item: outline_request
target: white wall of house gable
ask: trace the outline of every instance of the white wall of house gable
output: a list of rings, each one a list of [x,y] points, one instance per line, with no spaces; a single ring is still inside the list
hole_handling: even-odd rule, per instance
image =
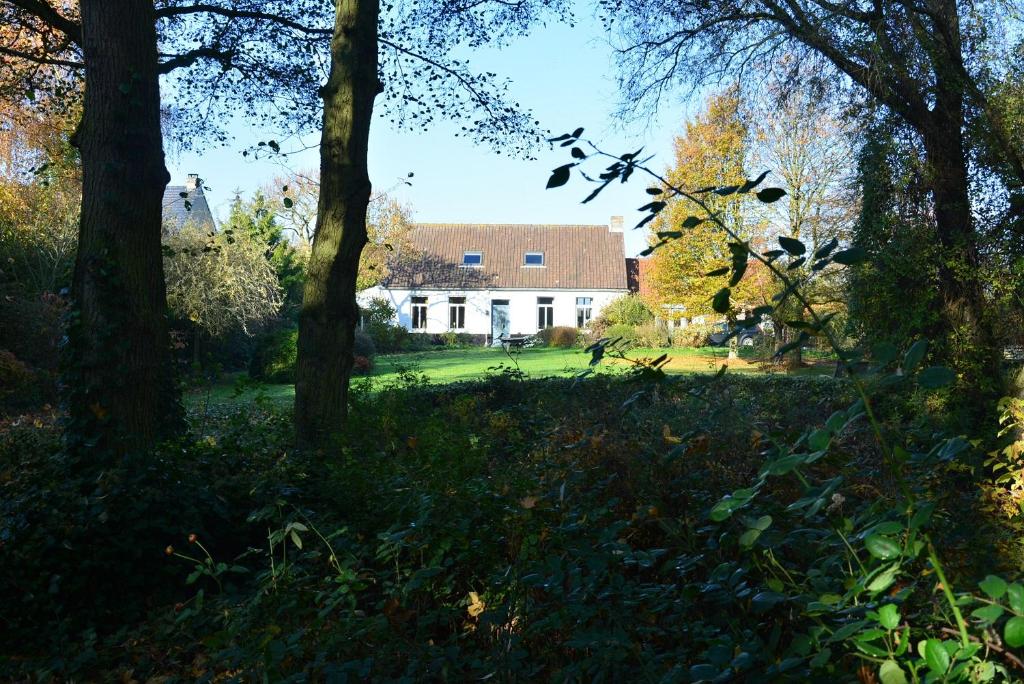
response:
[[[511,334],[535,334],[538,330],[538,297],[553,297],[553,322],[555,326],[576,327],[576,302],[578,297],[592,298],[592,317],[596,318],[608,303],[625,294],[626,290],[505,290],[501,289],[460,291],[423,289],[415,290],[382,288],[378,286],[359,292],[358,299],[360,305],[366,305],[372,298],[385,298],[397,312],[395,322],[412,331],[412,296],[427,296],[427,328],[415,331],[437,334],[449,331],[449,297],[461,296],[466,298],[465,329],[457,331],[477,335],[491,335],[491,304],[493,300],[508,300]]]

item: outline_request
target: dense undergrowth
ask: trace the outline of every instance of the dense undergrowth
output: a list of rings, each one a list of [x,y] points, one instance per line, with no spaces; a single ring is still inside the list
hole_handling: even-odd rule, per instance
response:
[[[903,517],[929,518],[952,585],[969,589],[989,572],[1016,571],[1014,554],[986,554],[996,543],[1012,550],[1012,531],[986,521],[984,500],[966,475],[975,459],[968,443],[942,462],[906,460],[906,474],[916,480],[928,515],[900,509],[899,484],[887,473],[866,421],[848,408],[855,400],[850,382],[828,378],[750,377],[679,377],[650,382],[632,376],[524,382],[511,371],[482,382],[434,387],[409,374],[384,389],[356,386],[351,423],[335,451],[306,455],[291,452],[290,417],[266,403],[222,409],[184,441],[149,454],[146,468],[95,468],[63,461],[47,425],[7,425],[0,441],[0,601],[0,677],[143,681],[158,675],[185,681],[387,681],[448,680],[543,681],[853,680],[862,665],[893,683],[896,660],[915,681],[943,664],[981,682],[1015,666],[1008,648],[942,646],[944,626],[954,624],[935,582],[934,567],[908,552],[914,541]],[[830,442],[799,477],[765,477],[766,458],[776,463],[778,445],[805,442],[809,426],[830,426]],[[900,425],[909,443],[933,444],[938,428],[920,408],[892,395],[879,402],[889,425]],[[1011,584],[989,602],[1018,612],[1024,593]],[[915,663],[909,660],[921,634],[936,642]]]

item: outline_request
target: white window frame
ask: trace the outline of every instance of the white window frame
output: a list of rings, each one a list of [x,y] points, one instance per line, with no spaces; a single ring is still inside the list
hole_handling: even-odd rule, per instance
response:
[[[466,296],[449,296],[449,330],[454,331],[458,331],[465,330]]]
[[[576,297],[576,318],[577,328],[586,328],[593,318],[592,313],[593,301],[593,297]]]
[[[427,296],[411,296],[410,320],[411,330],[426,330],[428,318],[428,309],[429,301]]]
[[[530,252],[525,252],[524,255],[523,268],[541,268],[546,267],[545,252],[532,251]],[[528,263],[528,258],[532,256],[540,256],[540,263]]]
[[[538,330],[542,330],[547,328],[554,327],[553,317],[554,305],[554,297],[537,297],[537,314]]]
[[[484,256],[482,251],[476,250],[467,250],[463,252],[462,262],[459,267],[468,268],[482,268]],[[479,258],[479,263],[467,263],[466,260],[470,256],[475,256]]]

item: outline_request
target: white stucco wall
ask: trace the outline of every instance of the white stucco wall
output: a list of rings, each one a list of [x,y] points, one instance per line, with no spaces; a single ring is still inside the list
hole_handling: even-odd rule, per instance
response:
[[[419,290],[389,289],[374,287],[360,292],[357,297],[359,305],[365,305],[373,298],[384,298],[397,310],[395,322],[412,331],[411,297],[416,296],[427,296],[427,327],[415,332],[440,333],[449,332],[449,296],[462,296],[466,298],[465,329],[457,332],[479,335],[491,335],[491,300],[509,300],[510,334],[535,334],[538,330],[538,297],[553,297],[553,325],[576,327],[576,298],[589,296],[592,300],[592,318],[596,318],[608,303],[625,294],[627,290],[472,290],[464,291],[423,289]]]

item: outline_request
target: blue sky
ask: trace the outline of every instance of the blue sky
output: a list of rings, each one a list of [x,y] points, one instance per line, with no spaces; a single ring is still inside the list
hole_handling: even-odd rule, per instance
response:
[[[644,232],[627,229],[641,217],[634,210],[647,201],[642,178],[628,184],[612,186],[597,199],[583,206],[580,202],[590,190],[581,179],[555,191],[543,189],[551,169],[569,161],[566,148],[537,150],[535,161],[511,158],[455,135],[455,127],[439,123],[425,132],[398,131],[378,116],[371,131],[369,167],[374,189],[387,190],[411,206],[414,220],[426,222],[533,223],[606,223],[611,215],[625,215],[627,255],[634,255],[646,246]],[[478,51],[468,55],[475,70],[493,71],[512,80],[510,95],[534,113],[543,126],[559,134],[583,125],[588,138],[614,152],[631,151],[642,145],[655,155],[654,165],[664,168],[672,157],[672,137],[680,130],[691,108],[681,98],[663,103],[657,119],[624,126],[613,117],[618,100],[612,52],[597,20],[582,16],[574,29],[561,24],[541,28],[507,48]],[[224,217],[236,189],[246,195],[284,171],[278,163],[242,158],[242,150],[261,140],[276,138],[275,132],[236,122],[230,127],[235,139],[231,145],[168,157],[172,183],[179,184],[188,172],[200,173],[211,190],[206,194],[217,217]],[[289,158],[289,166],[297,171],[319,167],[316,147]],[[412,172],[411,187],[398,182]]]

